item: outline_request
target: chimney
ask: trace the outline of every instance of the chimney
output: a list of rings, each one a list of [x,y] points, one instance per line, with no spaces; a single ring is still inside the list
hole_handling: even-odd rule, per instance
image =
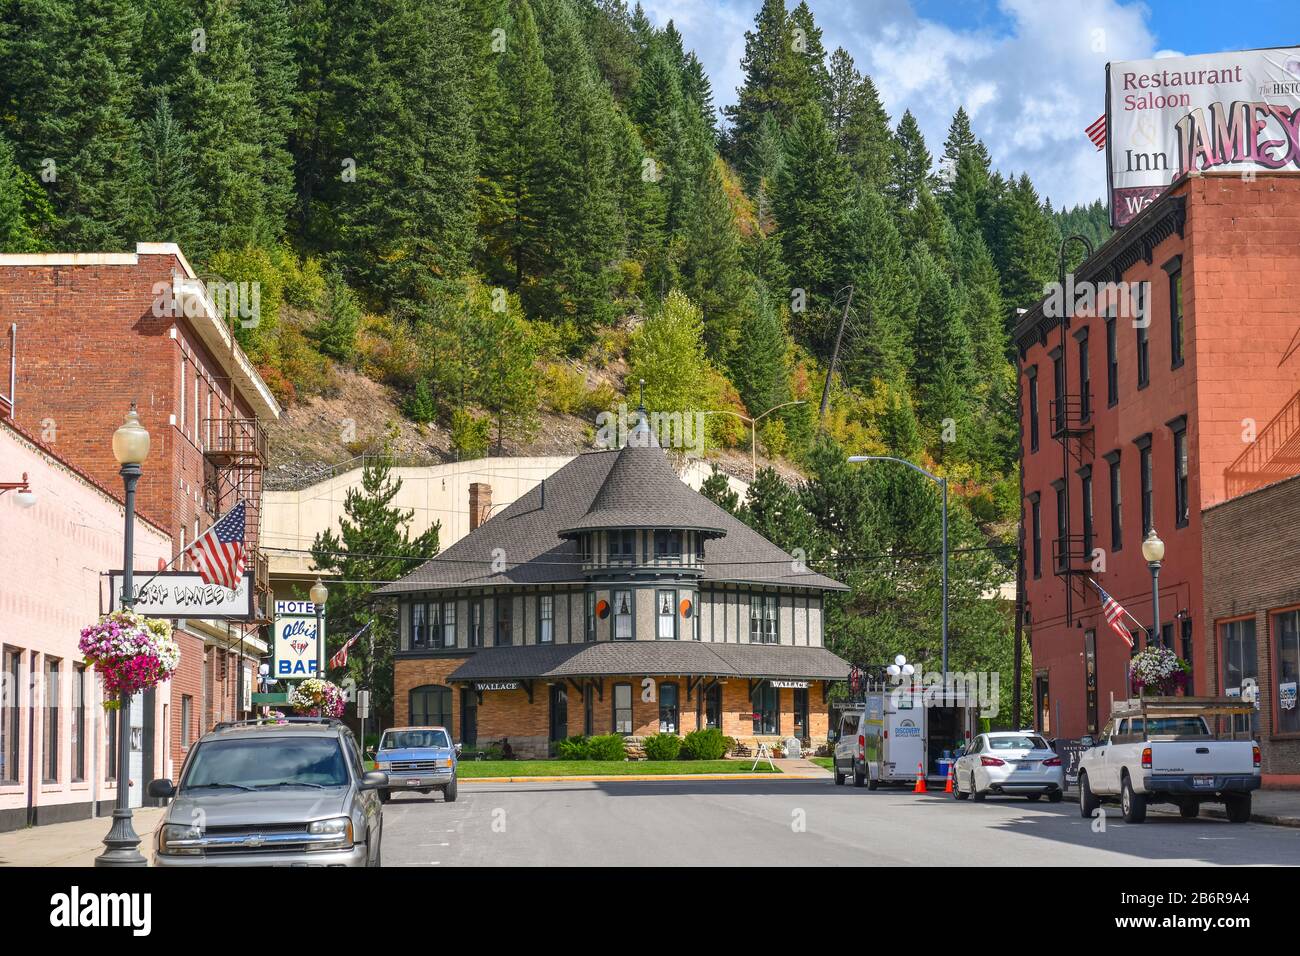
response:
[[[492,490],[490,484],[479,482],[472,482],[469,487],[469,527],[471,532],[475,530],[488,519],[492,504]]]

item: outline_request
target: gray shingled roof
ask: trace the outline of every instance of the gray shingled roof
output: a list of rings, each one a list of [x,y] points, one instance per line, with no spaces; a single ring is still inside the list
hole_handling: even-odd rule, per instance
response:
[[[583,582],[576,540],[561,538],[561,531],[575,529],[593,513],[620,514],[624,520],[649,521],[651,508],[640,509],[634,495],[643,493],[655,508],[672,509],[670,522],[664,510],[654,513],[655,527],[713,528],[723,535],[706,542],[703,581],[766,584],[829,590],[848,590],[841,583],[811,571],[794,571],[794,559],[747,525],[680,481],[660,448],[630,447],[581,454],[454,545],[402,578],[375,590],[378,596],[456,588]],[[626,457],[626,477],[618,477],[607,498],[601,497],[618,462]],[[493,562],[499,560],[504,570],[493,572]]]
[[[851,666],[826,648],[767,644],[723,644],[673,641],[607,641],[587,644],[510,646],[480,649],[448,678],[454,681],[626,675],[695,675],[785,679],[846,680]]]

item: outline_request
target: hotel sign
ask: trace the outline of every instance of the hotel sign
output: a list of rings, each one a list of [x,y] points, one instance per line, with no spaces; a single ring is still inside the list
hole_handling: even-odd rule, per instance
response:
[[[481,693],[487,691],[512,691],[520,689],[521,685],[520,681],[515,680],[511,681],[474,682],[474,691]]]
[[[275,605],[276,616],[272,626],[274,663],[272,673],[272,680],[299,680],[318,676],[320,654],[318,640],[315,605],[309,601],[294,600],[290,601],[277,601]]]
[[[1121,228],[1185,172],[1231,171],[1250,181],[1257,172],[1300,172],[1300,47],[1267,49],[1111,63],[1106,68],[1106,140],[1108,181],[1112,226]]]
[[[138,571],[133,575],[133,589],[135,593],[134,611],[149,617],[172,619],[186,618],[226,620],[254,620],[254,604],[251,572],[246,572],[238,588],[233,591],[221,585],[205,583],[197,572],[165,571],[154,576]],[[111,610],[119,610],[123,585],[122,571],[110,571],[109,576]]]
[[[806,680],[772,680],[768,682],[773,688],[784,689],[808,689],[810,682]]]

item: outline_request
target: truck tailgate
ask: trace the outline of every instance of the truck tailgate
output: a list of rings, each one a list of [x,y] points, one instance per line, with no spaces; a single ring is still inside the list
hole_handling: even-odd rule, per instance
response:
[[[1253,770],[1253,741],[1205,740],[1201,741],[1152,741],[1152,774],[1252,774]]]

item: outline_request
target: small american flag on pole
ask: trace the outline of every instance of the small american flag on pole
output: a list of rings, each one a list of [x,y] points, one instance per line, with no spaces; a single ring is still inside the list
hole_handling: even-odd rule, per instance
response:
[[[245,503],[241,500],[237,505],[213,524],[208,531],[194,542],[187,551],[196,565],[200,576],[206,584],[219,584],[231,590],[237,590],[243,577],[246,564],[244,549],[245,525]]]
[[[1099,151],[1105,147],[1107,135],[1106,117],[1104,113],[1101,116],[1086,128],[1086,134]]]
[[[1129,647],[1133,648],[1133,641],[1132,636],[1124,623],[1124,617],[1133,618],[1128,612],[1093,579],[1088,578],[1099,593],[1102,603],[1102,613],[1109,625],[1125,642]]]
[[[341,668],[347,665],[349,657],[349,650],[362,635],[370,627],[372,622],[367,622],[364,626],[353,635],[330,659],[328,665],[331,668]]]

